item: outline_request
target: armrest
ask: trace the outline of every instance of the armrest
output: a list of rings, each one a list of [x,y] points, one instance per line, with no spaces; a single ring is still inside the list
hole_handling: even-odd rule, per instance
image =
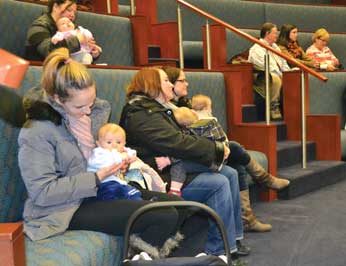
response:
[[[248,123],[244,124],[239,124],[232,127],[229,134],[231,140],[237,141],[243,145],[246,149],[260,151],[267,155],[268,161],[268,171],[273,175],[277,174],[277,131],[275,124],[265,125],[267,124],[257,124]],[[275,191],[271,190],[265,190],[261,192],[260,197],[262,201],[270,201],[275,200],[277,196]]]
[[[317,147],[316,155],[318,160],[341,160],[341,138],[340,119],[340,115],[307,115],[307,139],[316,142],[316,149]]]
[[[23,223],[0,223],[0,260],[2,265],[11,266],[25,266],[26,264],[25,249],[25,245],[23,229]]]

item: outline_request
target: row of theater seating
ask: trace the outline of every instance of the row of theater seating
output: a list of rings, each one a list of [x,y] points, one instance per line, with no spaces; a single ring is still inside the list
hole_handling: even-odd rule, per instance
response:
[[[290,3],[307,4],[334,4],[332,0],[267,0],[263,0],[263,2],[286,3]],[[257,1],[258,3],[258,0],[245,0],[248,1]]]
[[[212,6],[208,0],[189,0],[188,2],[232,25],[240,28],[259,29],[262,24],[268,21],[275,23],[279,27],[285,23],[289,23],[297,25],[300,31],[313,32],[317,29],[324,27],[330,32],[344,32],[346,27],[346,23],[343,19],[346,7],[341,7],[321,5],[306,5],[263,2],[249,1],[223,0],[213,1]],[[184,55],[187,60],[200,60],[203,58],[202,29],[206,22],[205,18],[184,7],[182,9],[183,35],[183,41]],[[154,6],[141,7],[137,9],[140,14],[150,15],[154,28],[160,28],[160,33],[169,36],[176,36],[177,27],[170,24],[177,21],[177,5],[176,1],[162,0],[156,0]],[[178,50],[178,46],[174,47],[172,46],[170,50],[162,47],[164,53],[167,49],[168,54],[163,54],[163,57],[177,57]],[[159,45],[161,40],[156,37],[157,33],[155,30],[152,39]],[[152,8],[157,8],[157,13],[153,15]]]
[[[42,265],[59,265],[70,266],[75,265],[92,266],[111,266],[120,265],[122,240],[123,239],[95,232],[75,231],[44,240],[35,242],[25,239],[27,266]],[[20,128],[14,126],[2,117],[0,124],[0,167],[1,176],[0,181],[0,233],[3,232],[1,223],[6,223],[20,221],[24,202],[26,196],[25,189],[18,166],[17,158],[18,148],[17,139]],[[112,106],[111,121],[118,122],[122,108],[125,102],[125,88],[136,71],[135,69],[127,69],[105,68],[89,68],[96,81],[98,97],[108,100]],[[214,112],[225,129],[227,128],[226,88],[223,72],[187,72],[186,76],[189,81],[191,94],[201,93],[210,95],[214,103]],[[42,71],[42,66],[30,66],[18,93],[23,96],[31,87],[39,85]],[[252,155],[266,168],[269,166],[266,157],[263,153],[251,151]],[[16,110],[12,110],[9,121],[16,116]],[[2,235],[0,234],[0,240],[5,240]]]
[[[252,46],[252,43],[229,30],[226,30],[226,43],[227,57],[225,63],[226,63],[234,56],[248,49]],[[336,33],[334,34],[330,34],[330,41],[328,44],[328,46],[339,59],[341,64],[345,66],[346,62],[346,51],[344,48],[346,41],[346,34]],[[305,51],[312,43],[312,37],[313,33],[309,32],[298,32],[298,41]],[[245,32],[254,37],[259,38],[260,36],[260,30],[254,29],[239,29]],[[213,50],[214,56],[217,56],[219,50]]]

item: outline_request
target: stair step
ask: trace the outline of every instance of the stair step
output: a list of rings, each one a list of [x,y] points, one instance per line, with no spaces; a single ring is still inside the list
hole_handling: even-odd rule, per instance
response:
[[[278,142],[283,141],[287,140],[286,139],[286,134],[287,130],[286,123],[283,121],[276,121],[271,123],[275,123],[277,126],[277,140]]]
[[[278,193],[278,197],[281,199],[290,199],[310,192],[321,188],[341,181],[346,179],[346,163],[342,161],[312,161],[307,163],[307,169],[302,169],[300,164],[294,165],[286,168],[278,169],[278,176],[289,179],[291,184],[286,188]]]
[[[278,142],[287,140],[286,139],[286,135],[287,129],[286,123],[283,121],[273,121],[269,122],[272,124],[276,124],[277,128],[277,140]],[[258,121],[254,123],[262,124],[266,124],[265,123],[264,121]]]
[[[245,123],[257,122],[258,120],[256,106],[253,104],[246,104],[242,105],[242,122]]]
[[[148,48],[148,57],[151,58],[160,58],[161,56],[161,51],[160,46],[156,45],[149,45]]]
[[[277,167],[278,169],[291,166],[291,165],[300,164],[302,160],[302,149],[301,142],[297,141],[280,141],[278,142],[277,143]],[[316,149],[316,145],[315,143],[311,141],[307,141],[306,150],[307,157],[307,161],[315,160]]]

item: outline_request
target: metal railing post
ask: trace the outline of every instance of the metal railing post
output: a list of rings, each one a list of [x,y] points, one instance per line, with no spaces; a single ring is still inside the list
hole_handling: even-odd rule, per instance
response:
[[[269,66],[270,62],[269,59],[269,55],[268,50],[266,50],[265,59],[265,93],[266,97],[265,98],[265,104],[266,124],[269,125],[270,123],[270,70]]]
[[[183,69],[184,67],[184,54],[183,50],[182,29],[182,22],[181,9],[179,4],[178,3],[177,9],[178,27],[178,31],[179,49],[179,54],[180,68]]]
[[[136,0],[131,0],[130,3],[130,12],[131,16],[134,16],[136,12],[135,1]]]
[[[302,167],[304,170],[307,166],[306,167],[307,162],[306,149],[306,124],[305,105],[305,78],[304,71],[301,71],[301,112],[302,118],[301,116],[302,137]]]
[[[107,13],[110,14],[111,12],[111,2],[110,1],[112,0],[107,0]]]
[[[206,21],[206,37],[207,53],[207,69],[210,70],[211,68],[211,55],[210,38],[210,27],[208,19]]]

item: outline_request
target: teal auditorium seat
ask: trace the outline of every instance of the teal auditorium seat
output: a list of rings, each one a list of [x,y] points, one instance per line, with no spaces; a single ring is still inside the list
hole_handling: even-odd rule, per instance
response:
[[[227,62],[234,56],[238,54],[243,52],[248,49],[253,45],[253,43],[244,38],[243,38],[231,31],[227,29],[226,30],[226,41],[227,45],[226,49],[227,53]],[[259,30],[255,29],[239,29],[246,33],[252,36],[252,37],[259,38],[260,32]]]
[[[1,30],[0,47],[23,58],[24,56],[26,35],[29,27],[35,18],[39,17],[46,8],[46,6],[39,5],[20,2],[12,0],[0,0],[0,20]]]
[[[341,149],[342,159],[346,161],[346,133],[345,129],[346,115],[346,108],[345,104],[343,100],[343,94],[346,88],[346,77],[345,72],[324,72],[323,74],[328,78],[328,82],[324,83],[319,81],[315,78],[310,75],[309,78],[309,88],[310,110],[310,114],[339,114],[341,119],[340,118],[341,140]]]
[[[90,30],[93,34],[98,43],[104,51],[94,63],[105,63],[109,65],[113,65],[130,66],[134,65],[134,58],[132,42],[132,35],[131,22],[128,18],[113,16],[108,16],[92,13],[79,11],[76,23]],[[0,20],[1,30],[0,47],[19,56],[24,57],[24,46],[28,29],[33,21],[46,10],[46,6],[10,0],[0,0]]]
[[[314,31],[319,28],[325,28],[331,32],[344,32],[346,27],[346,21],[342,19],[346,11],[346,7],[324,6],[314,6],[310,5],[304,6],[300,5],[280,4],[265,3],[265,19],[280,26],[286,23],[296,24],[302,31]]]
[[[131,14],[130,9],[130,0],[118,0],[118,14],[122,16],[129,16]]]

